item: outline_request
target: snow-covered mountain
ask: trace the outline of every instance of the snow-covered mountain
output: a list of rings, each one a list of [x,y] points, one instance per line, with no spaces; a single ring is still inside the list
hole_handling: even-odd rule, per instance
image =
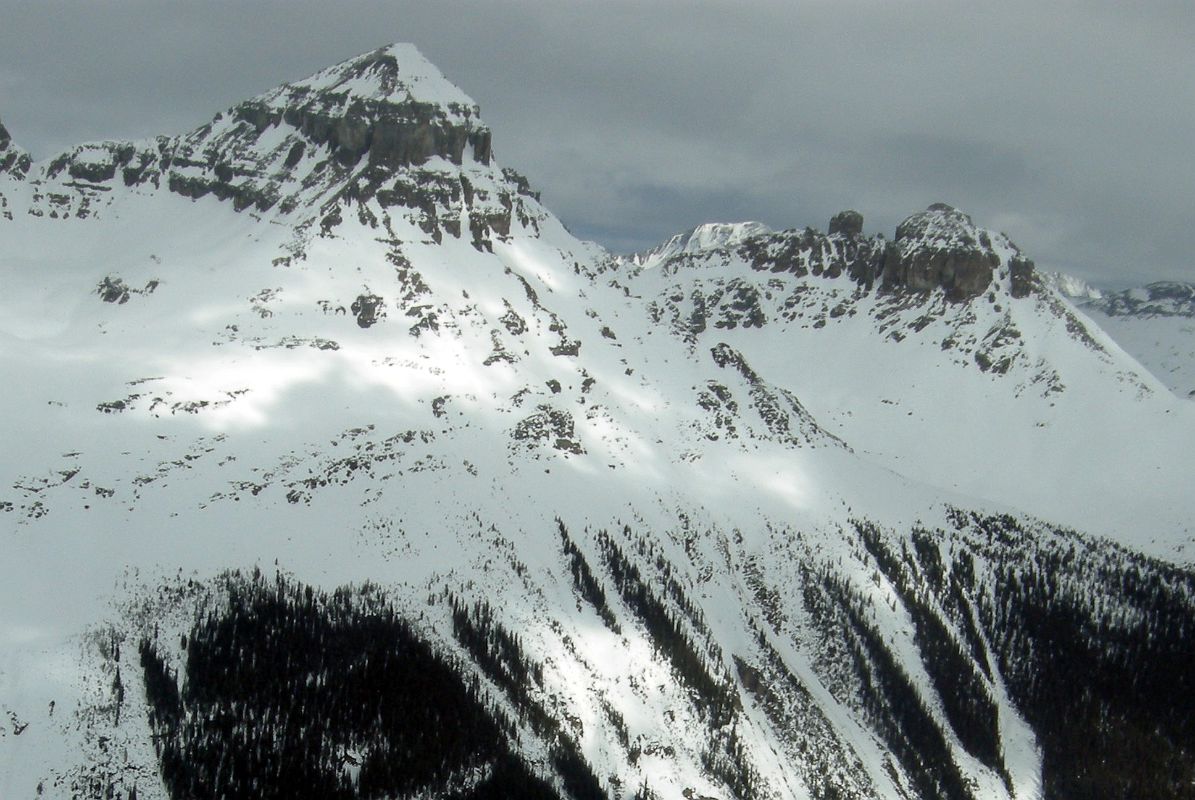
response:
[[[837,214],[827,232],[706,225],[639,256],[621,259],[570,235],[517,173],[499,166],[476,106],[408,45],[370,53],[243,103],[182,137],[89,144],[35,163],[0,130],[0,360],[9,388],[2,399],[0,481],[0,797],[209,797],[881,798],[1187,797],[1195,774],[1195,576],[1189,568],[1195,501],[1188,489],[1195,413],[1044,281],[1014,244],[941,203],[907,218],[892,240],[864,234],[858,213]]]
[[[1060,272],[1048,272],[1040,274],[1043,282],[1051,288],[1076,303],[1099,300],[1103,297],[1104,292],[1090,283],[1079,277]]]
[[[1195,399],[1195,284],[1169,281],[1151,283],[1143,287],[1107,292],[1085,287],[1069,276],[1060,276],[1057,288],[1097,323],[1127,352],[1147,368],[1180,397]]]
[[[701,225],[684,233],[674,235],[667,241],[643,253],[632,255],[629,260],[635,266],[650,268],[682,254],[697,254],[707,250],[722,249],[739,245],[750,237],[770,233],[770,229],[762,223],[750,221],[738,223],[709,223]]]

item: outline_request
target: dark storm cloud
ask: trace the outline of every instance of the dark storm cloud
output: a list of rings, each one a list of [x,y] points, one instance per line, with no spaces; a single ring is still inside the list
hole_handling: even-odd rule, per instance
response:
[[[1109,284],[1155,277],[1195,279],[1187,230],[1195,213],[1195,161],[1188,152],[1195,135],[1195,12],[1187,1],[1144,4],[1003,2],[983,9],[951,2],[551,2],[314,2],[71,2],[0,0],[0,116],[16,139],[42,158],[83,139],[145,136],[191,129],[238,100],[390,41],[411,41],[482,106],[502,162],[526,173],[570,228],[620,251],[641,248],[703,221],[755,218],[777,227],[824,226],[830,214],[849,206],[865,212],[868,229],[890,233],[902,217],[934,201],[950,201],[984,224],[1005,231],[1044,267],[1066,269]]]

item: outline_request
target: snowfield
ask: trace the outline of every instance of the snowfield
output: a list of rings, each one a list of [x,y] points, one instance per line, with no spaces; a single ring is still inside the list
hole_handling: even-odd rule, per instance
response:
[[[283,731],[323,731],[304,768],[347,796],[444,797],[522,796],[1038,798],[1092,789],[1180,797],[1195,766],[1192,681],[1195,407],[1128,354],[1139,352],[1039,279],[1022,291],[1016,245],[951,209],[934,207],[912,218],[924,233],[878,244],[852,233],[773,232],[757,224],[704,226],[637,257],[621,258],[571,236],[518,174],[498,166],[475,104],[407,44],[370,53],[244,103],[182,138],[96,144],[34,164],[0,136],[0,408],[0,797],[286,796],[276,777],[296,754],[266,744]],[[417,774],[409,732],[353,727],[347,687],[382,656],[351,655],[379,619],[423,674],[457,675],[397,709],[471,709],[473,739],[427,746],[445,760]],[[892,251],[907,259],[971,247],[991,267],[990,285],[965,300],[852,272]],[[281,709],[248,692],[262,674],[292,680],[288,641],[319,629],[293,659],[320,658],[281,693],[311,704]],[[236,638],[273,613],[286,622],[260,636]],[[1060,720],[1076,725],[1089,749],[1067,748]],[[374,681],[378,721],[394,686]],[[267,766],[232,764],[230,743]]]

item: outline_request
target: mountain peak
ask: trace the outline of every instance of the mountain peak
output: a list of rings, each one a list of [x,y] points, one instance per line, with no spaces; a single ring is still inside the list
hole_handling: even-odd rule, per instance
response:
[[[863,214],[847,209],[831,217],[828,235],[811,228],[773,232],[761,223],[707,224],[675,236],[651,250],[627,259],[636,268],[648,269],[680,259],[692,262],[694,256],[733,249],[755,269],[836,278],[843,274],[870,290],[878,278],[884,290],[943,291],[950,301],[964,302],[988,292],[998,277],[997,268],[1007,267],[1008,290],[1013,298],[1029,296],[1034,285],[1035,266],[1004,235],[978,227],[969,215],[945,203],[936,203],[906,218],[897,228],[895,240],[863,235]]]
[[[489,160],[481,120],[410,47],[376,50],[242,103],[184,136],[79,145],[20,176],[0,175],[0,372],[13,389],[0,396],[0,707],[0,784],[8,797],[328,796],[577,799],[850,797],[880,800],[1023,800],[1027,795],[1179,798],[1195,773],[1195,570],[1175,564],[1195,547],[1190,467],[1195,415],[1073,308],[1040,286],[1008,240],[949,207],[933,207],[907,220],[899,242],[863,233],[859,211],[837,213],[826,232],[742,223],[701,225],[664,243],[676,253],[646,270],[573,237],[516,176]],[[1195,298],[1178,284],[1151,284],[1141,298]],[[1191,324],[1156,318],[1149,333]]]
[[[297,129],[306,143],[329,147],[339,164],[352,167],[368,154],[368,165],[392,169],[421,164],[438,155],[459,166],[466,158],[485,165],[490,161],[490,130],[479,120],[479,108],[467,95],[449,81],[410,44],[394,44],[370,52],[325,69],[301,81],[286,84],[234,107],[230,113],[233,125],[244,122],[252,126],[251,136],[254,140],[268,129],[282,125]],[[219,115],[210,128],[195,132],[205,137],[219,129],[225,115]],[[235,131],[243,139],[244,130]]]
[[[969,215],[945,203],[930,204],[926,210],[909,216],[897,227],[895,239],[885,257],[885,285],[889,287],[901,286],[920,291],[942,288],[951,301],[972,299],[987,291],[993,282],[996,268],[1005,262],[1010,272],[1010,289],[1013,297],[1025,297],[1031,292],[1035,273],[1033,262],[1022,257],[1018,248],[1002,234],[994,233],[977,226]]]
[[[473,100],[451,82],[411,44],[396,43],[360,55],[324,69],[303,80],[286,84],[266,96],[287,96],[298,99],[311,93],[343,96],[347,100],[370,100],[394,103],[418,103],[441,106],[447,108],[458,107],[476,114],[477,107]]]
[[[752,221],[745,221],[734,223],[704,223],[682,233],[676,234],[666,241],[647,251],[631,256],[631,261],[638,266],[646,269],[656,266],[675,256],[687,253],[691,254],[737,246],[751,237],[771,233],[771,229],[763,223]]]
[[[896,230],[896,241],[917,239],[926,242],[934,241],[941,242],[946,241],[956,246],[960,245],[973,248],[978,247],[978,229],[969,215],[945,203],[938,202],[930,205],[923,211],[912,214],[899,224]]]
[[[63,200],[46,208],[47,191],[36,195],[28,212],[35,215],[85,217],[114,199],[113,186],[164,188],[194,200],[207,195],[231,201],[237,209],[278,210],[284,214],[301,209],[318,209],[333,198],[365,199],[383,190],[428,205],[429,186],[447,181],[460,193],[461,181],[444,177],[450,173],[469,172],[471,184],[489,181],[517,194],[531,192],[491,164],[491,131],[480,119],[478,106],[409,44],[393,44],[369,52],[258,95],[216,115],[211,122],[186,134],[134,142],[106,142],[79,146],[36,166],[29,177],[52,185]],[[23,179],[32,165],[26,153],[10,147],[6,131],[0,139],[0,173],[9,172]]]
[[[0,121],[0,174],[12,173],[19,177],[24,175],[28,170],[31,164],[31,157],[12,142],[11,135]]]

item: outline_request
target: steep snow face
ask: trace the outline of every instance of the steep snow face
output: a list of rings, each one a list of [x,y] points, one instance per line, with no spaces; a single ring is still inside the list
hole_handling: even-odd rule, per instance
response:
[[[323,97],[339,95],[349,101],[377,101],[393,104],[415,103],[434,106],[462,115],[462,119],[476,118],[478,109],[473,100],[452,83],[410,43],[397,43],[325,69],[303,81],[286,85],[261,97],[268,105],[280,98],[287,98],[282,105],[289,107],[295,105],[294,97]]]
[[[569,234],[517,175],[497,166],[477,111],[407,47],[373,52],[239,106],[193,134],[136,146],[124,167],[121,144],[87,147],[0,180],[14,213],[0,223],[0,367],[10,386],[0,403],[0,609],[0,796],[294,796],[295,775],[333,796],[1025,798],[1114,792],[1175,797],[1192,775],[1192,575],[1141,550],[1181,561],[1192,516],[1184,482],[1147,468],[1144,454],[1179,472],[1193,417],[1053,294],[1035,287],[1016,248],[949,208],[935,209],[892,248],[848,223],[829,236],[740,225],[696,231],[654,265],[620,261]],[[394,719],[436,720],[462,737],[422,737]],[[1132,549],[1064,529],[1058,521],[1116,535]],[[970,298],[973,262],[992,273],[981,295]]]
[[[1155,282],[1142,287],[1106,293],[1097,290],[1081,291],[1073,283],[1063,281],[1060,290],[1126,351],[1146,367],[1181,398],[1195,399],[1195,285],[1178,282]]]
[[[732,741],[724,717],[711,727],[710,705],[736,673],[732,652],[758,663],[744,614],[740,560],[760,562],[798,519],[814,532],[852,507],[897,520],[906,504],[933,509],[935,495],[875,469],[864,485],[892,487],[847,503],[837,489],[856,462],[839,442],[822,432],[794,395],[762,378],[733,349],[716,347],[694,359],[645,320],[636,302],[584,276],[599,255],[549,220],[478,248],[465,237],[435,239],[390,207],[365,206],[392,219],[393,236],[380,236],[355,213],[293,255],[292,231],[239,214],[226,202],[132,195],[103,220],[23,220],[4,231],[5,252],[21,252],[24,260],[6,263],[4,371],[21,390],[6,397],[2,438],[20,456],[3,462],[6,557],[3,566],[5,700],[23,732],[4,739],[4,776],[18,797],[37,785],[114,784],[141,797],[163,796],[136,654],[144,637],[180,676],[185,662],[175,644],[209,608],[187,601],[224,568],[278,565],[301,581],[328,589],[368,580],[385,586],[403,614],[444,651],[472,661],[453,626],[446,590],[467,604],[487,601],[543,671],[542,686],[528,689],[608,787],[648,785],[669,798],[691,788],[710,796],[724,794],[726,781],[703,764],[747,746],[755,756],[734,755],[784,796],[802,796],[822,765],[844,786],[880,784],[893,797],[882,745],[846,694],[810,705],[796,688],[784,691],[817,734],[777,733],[758,706],[732,728],[751,727]],[[677,679],[658,619],[691,594],[676,653],[720,652],[686,680]],[[573,595],[572,559],[583,559],[608,598],[613,628]],[[523,726],[524,754],[542,772],[553,772],[548,734]],[[759,573],[759,590],[795,597],[794,573]],[[613,581],[617,551],[642,574]],[[493,698],[506,697],[495,678],[476,666]],[[104,605],[111,628],[85,635]],[[818,760],[797,760],[798,740],[818,749]],[[580,555],[565,555],[558,515]],[[677,564],[671,590],[659,564]],[[821,687],[814,669],[805,667],[804,685]],[[78,702],[86,709],[85,725],[70,716]],[[992,783],[991,767],[967,767]],[[90,666],[77,671],[81,641]]]

